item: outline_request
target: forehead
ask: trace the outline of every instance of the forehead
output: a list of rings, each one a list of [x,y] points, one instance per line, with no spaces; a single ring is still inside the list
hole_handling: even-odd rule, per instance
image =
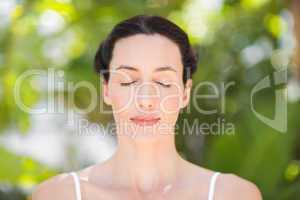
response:
[[[181,56],[179,48],[175,43],[166,37],[159,34],[148,35],[144,34],[139,34],[123,38],[117,41],[114,48],[113,53],[112,59],[110,64],[112,69],[117,69],[120,65],[135,66],[140,71],[147,71],[147,73],[155,70],[156,68],[166,66],[170,66],[176,70],[176,71],[180,72],[182,68]]]

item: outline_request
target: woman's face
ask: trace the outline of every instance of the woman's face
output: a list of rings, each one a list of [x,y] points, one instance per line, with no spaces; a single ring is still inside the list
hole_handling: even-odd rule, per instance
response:
[[[111,62],[109,67],[110,71],[110,78],[108,84],[103,84],[103,95],[105,103],[112,106],[113,113],[117,126],[132,126],[137,134],[141,134],[141,128],[150,127],[160,128],[158,132],[155,129],[155,134],[172,130],[176,123],[180,109],[185,107],[189,101],[192,80],[190,78],[186,84],[186,89],[184,89],[183,80],[183,67],[181,59],[181,55],[178,46],[173,42],[167,38],[158,34],[150,35],[139,34],[118,40],[115,45]],[[146,119],[160,118],[155,124],[141,125],[139,119]]]

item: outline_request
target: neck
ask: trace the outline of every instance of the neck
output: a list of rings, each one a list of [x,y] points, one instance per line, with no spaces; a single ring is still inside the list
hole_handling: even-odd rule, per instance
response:
[[[174,134],[169,134],[157,136],[151,138],[135,139],[130,137],[122,136],[118,137],[118,149],[113,157],[114,167],[114,176],[117,180],[118,183],[122,184],[141,192],[145,193],[158,190],[166,190],[172,187],[172,183],[174,183],[178,180],[181,158],[176,151]]]

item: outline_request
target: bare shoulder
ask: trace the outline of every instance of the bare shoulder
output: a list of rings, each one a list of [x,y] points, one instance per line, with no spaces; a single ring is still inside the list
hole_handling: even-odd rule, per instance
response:
[[[32,193],[31,198],[32,196],[32,200],[54,200],[52,199],[60,200],[71,199],[69,200],[75,199],[73,181],[72,177],[68,174],[67,173],[64,173],[57,175],[50,178],[42,182],[38,185],[36,187]]]
[[[217,180],[215,188],[215,199],[220,199],[241,200],[239,199],[248,200],[262,200],[262,196],[260,191],[257,186],[253,183],[234,174],[230,173],[224,173],[220,174]]]

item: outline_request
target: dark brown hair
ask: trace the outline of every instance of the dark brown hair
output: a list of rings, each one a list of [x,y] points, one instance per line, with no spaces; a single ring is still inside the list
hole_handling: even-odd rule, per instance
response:
[[[137,15],[127,19],[116,24],[106,39],[101,42],[94,59],[94,67],[97,73],[103,76],[104,80],[108,83],[109,77],[108,69],[112,56],[114,46],[117,40],[137,34],[144,34],[149,35],[157,33],[166,37],[177,44],[180,50],[182,63],[184,67],[183,76],[183,81],[185,85],[187,79],[191,78],[193,73],[196,71],[198,58],[191,46],[187,35],[182,29],[172,22],[165,18],[160,16],[150,15]]]

